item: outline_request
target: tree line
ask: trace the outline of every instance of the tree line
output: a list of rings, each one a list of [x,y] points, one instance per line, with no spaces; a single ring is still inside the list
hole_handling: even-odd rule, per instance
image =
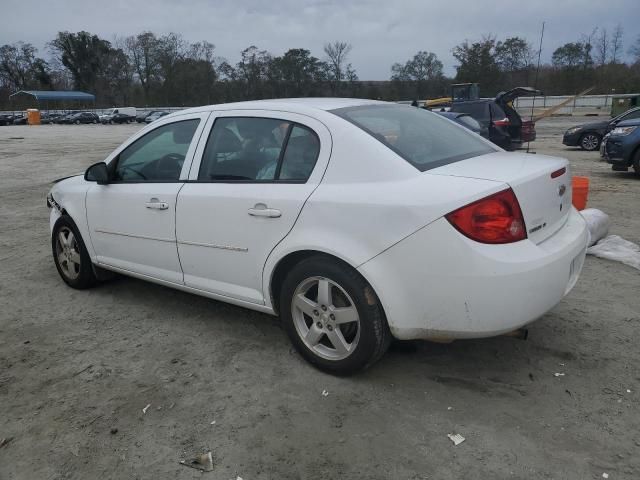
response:
[[[160,35],[147,31],[109,41],[89,32],[60,32],[47,45],[48,58],[38,57],[38,50],[30,43],[20,42],[0,46],[0,107],[8,107],[9,95],[19,90],[80,90],[96,94],[98,106],[127,105],[150,106],[188,106],[265,98],[312,96],[346,96],[394,100],[449,96],[451,82],[480,82],[481,95],[488,96],[515,86],[536,84],[547,95],[575,93],[595,85],[595,93],[622,93],[640,90],[640,35],[627,50],[629,60],[625,62],[622,27],[610,31],[597,28],[590,33],[556,48],[550,62],[536,68],[538,53],[527,39],[518,36],[502,39],[487,34],[477,41],[465,40],[451,50],[457,62],[455,77],[449,78],[443,72],[443,64],[433,52],[422,50],[403,62],[394,63],[390,68],[390,79],[385,81],[361,81],[351,62],[352,44],[340,41],[326,43],[320,56],[316,57],[306,48],[291,48],[279,56],[252,45],[240,52],[239,62],[234,63],[216,55],[214,44],[207,41],[189,42],[176,32]]]

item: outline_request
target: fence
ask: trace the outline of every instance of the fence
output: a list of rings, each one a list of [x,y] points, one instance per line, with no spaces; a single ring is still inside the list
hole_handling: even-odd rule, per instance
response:
[[[612,101],[617,97],[612,95],[587,95],[575,99],[555,112],[554,115],[600,115],[611,116]],[[559,104],[572,97],[570,96],[543,96],[541,97],[519,97],[514,102],[514,106],[521,115],[530,115],[532,107],[534,116],[541,114],[545,110]]]

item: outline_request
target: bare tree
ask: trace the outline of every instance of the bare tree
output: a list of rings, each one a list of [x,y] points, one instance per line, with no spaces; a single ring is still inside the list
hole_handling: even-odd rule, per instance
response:
[[[143,90],[145,98],[145,102],[149,102],[149,95],[151,84],[158,74],[158,65],[156,60],[158,45],[158,40],[153,32],[143,32],[139,34],[127,37],[124,41],[124,50],[127,54]]]
[[[640,36],[639,34],[636,38],[635,43],[630,47],[628,52],[634,59],[635,63],[640,63]]]
[[[345,72],[344,70],[347,57],[353,47],[345,42],[336,41],[332,43],[328,43],[324,45],[324,51],[327,57],[331,78],[335,83],[336,85],[343,80]]]
[[[602,66],[606,64],[609,58],[609,53],[610,45],[609,36],[606,28],[603,28],[598,36],[595,41],[596,43],[596,47],[595,64]]]
[[[621,53],[623,48],[623,29],[621,24],[618,24],[615,29],[611,37],[611,63],[618,63],[618,57]]]

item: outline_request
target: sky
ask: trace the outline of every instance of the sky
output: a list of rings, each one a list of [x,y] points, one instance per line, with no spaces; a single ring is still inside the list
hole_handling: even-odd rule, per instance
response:
[[[433,51],[443,63],[446,75],[454,75],[456,62],[451,53],[453,47],[466,39],[473,41],[491,33],[501,39],[513,36],[524,37],[538,49],[542,21],[546,22],[541,61],[550,61],[553,50],[563,43],[578,40],[582,34],[589,35],[595,27],[613,30],[619,21],[624,29],[624,53],[640,33],[640,0],[497,0],[493,1],[473,0],[430,1],[426,0],[287,0],[268,1],[250,0],[82,0],[3,0],[0,4],[0,45],[22,41],[34,44],[46,59],[45,45],[60,31],[88,31],[108,40],[149,30],[157,34],[177,32],[190,42],[206,40],[216,45],[216,55],[236,64],[241,50],[253,44],[278,56],[290,48],[305,48],[321,59],[324,55],[322,50],[324,43],[339,40],[353,44],[349,59],[361,80],[383,80],[389,78],[391,65],[396,62],[404,63],[420,50]]]

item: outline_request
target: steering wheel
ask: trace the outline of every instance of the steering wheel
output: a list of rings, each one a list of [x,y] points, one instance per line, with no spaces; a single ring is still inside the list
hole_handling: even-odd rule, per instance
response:
[[[147,181],[147,177],[141,172],[129,166],[125,165],[121,165],[118,167],[124,171],[130,171],[132,172],[141,178]],[[122,177],[122,175],[119,176]]]
[[[155,178],[162,180],[178,180],[185,158],[183,155],[176,153],[170,153],[165,155],[156,161],[155,170]]]

